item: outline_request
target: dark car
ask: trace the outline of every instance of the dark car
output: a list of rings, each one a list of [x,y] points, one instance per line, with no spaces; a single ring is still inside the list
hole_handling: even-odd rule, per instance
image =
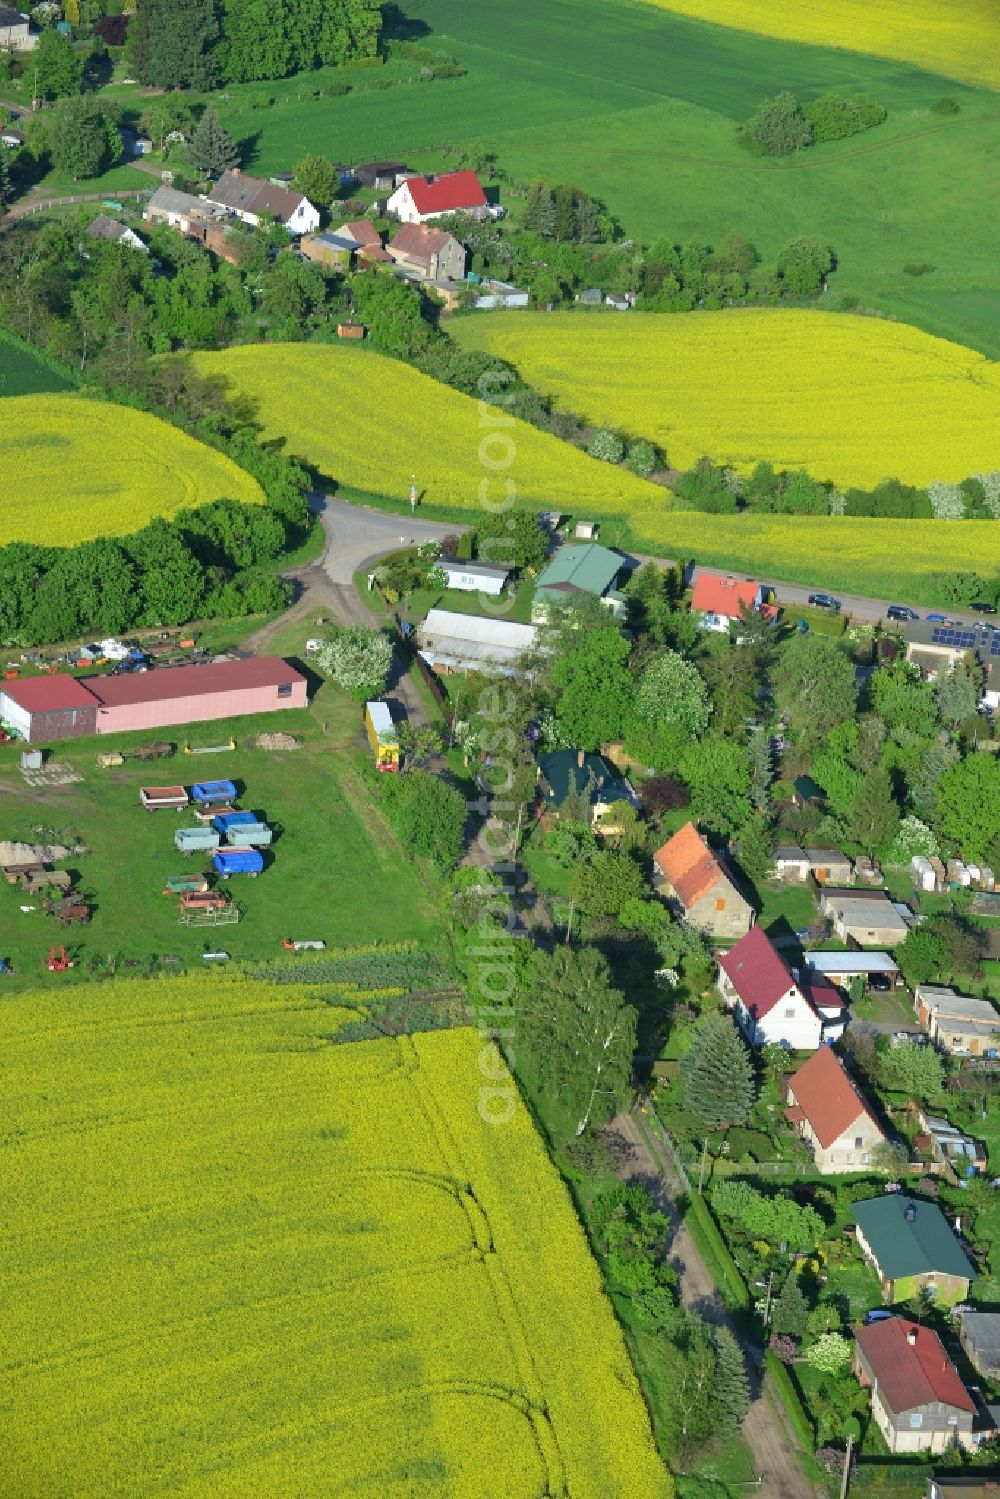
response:
[[[888,607],[886,612],[888,619],[905,622],[915,621],[919,619],[918,613],[910,607],[894,604]]]
[[[839,612],[841,608],[841,603],[830,595],[825,593],[810,594],[808,600],[809,604],[818,608]]]
[[[891,981],[889,975],[882,973],[871,973],[868,979],[868,987],[870,991],[879,992],[889,992],[891,989]]]
[[[968,608],[974,612],[987,615],[995,615],[997,612],[996,606],[988,602],[982,601],[977,601],[969,604]]]

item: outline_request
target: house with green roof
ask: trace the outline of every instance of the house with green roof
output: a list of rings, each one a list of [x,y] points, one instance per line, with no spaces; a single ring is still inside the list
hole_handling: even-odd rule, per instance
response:
[[[908,1300],[923,1290],[933,1291],[939,1302],[952,1306],[965,1299],[977,1272],[941,1210],[931,1202],[913,1199],[901,1193],[887,1193],[879,1197],[854,1203],[852,1213],[856,1221],[856,1237],[863,1256],[879,1276],[885,1299],[890,1303]]]
[[[542,806],[558,815],[570,796],[583,797],[591,807],[591,824],[603,823],[603,831],[613,832],[613,817],[605,824],[603,820],[615,804],[627,803],[636,806],[637,800],[631,786],[601,754],[566,749],[542,755],[538,760],[538,775]]]
[[[625,613],[625,599],[615,586],[627,562],[621,554],[595,543],[579,546],[563,545],[555,553],[537,580],[532,609],[532,622],[545,623],[552,609],[567,605],[584,594],[602,599],[616,616]]]

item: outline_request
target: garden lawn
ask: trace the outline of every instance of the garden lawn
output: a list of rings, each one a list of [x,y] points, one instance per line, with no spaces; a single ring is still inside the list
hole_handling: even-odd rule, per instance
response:
[[[26,541],[41,545],[67,546],[101,536],[118,536],[139,530],[155,517],[171,518],[180,510],[223,498],[263,505],[265,496],[258,483],[227,457],[153,415],[107,402],[92,401],[72,394],[18,396],[0,405],[0,443],[4,456],[3,484],[0,490],[0,543]]]
[[[79,873],[79,888],[96,906],[91,925],[64,930],[38,909],[23,914],[24,893],[0,882],[0,956],[13,960],[17,984],[34,979],[65,985],[66,976],[48,977],[43,966],[50,944],[65,942],[81,956],[147,962],[152,956],[168,954],[198,965],[203,950],[226,949],[234,959],[263,957],[277,953],[285,936],[325,940],[329,946],[414,939],[432,948],[446,942],[432,884],[397,844],[374,807],[359,706],[327,683],[307,710],[124,736],[103,736],[58,745],[53,757],[74,766],[84,778],[80,783],[29,793],[18,772],[18,747],[0,748],[0,837],[38,841],[31,828],[42,820],[56,840],[72,844],[78,836],[89,852],[60,866]],[[180,926],[176,900],[162,895],[166,876],[209,870],[210,858],[180,857],[173,844],[174,829],[195,824],[193,815],[163,811],[147,815],[138,804],[141,785],[190,783],[227,776],[245,788],[240,807],[258,812],[279,831],[260,879],[234,878],[226,884],[245,914],[238,925],[216,929]],[[122,768],[98,769],[96,754],[161,738],[194,746],[224,743],[232,732],[240,744],[236,752],[149,762],[128,761]],[[304,737],[305,746],[296,752],[272,753],[243,747],[260,731],[284,731]]]
[[[817,480],[869,488],[889,474],[919,486],[938,480],[954,482],[995,465],[1000,424],[1000,367],[970,349],[929,336],[909,326],[860,317],[799,310],[746,309],[694,314],[487,314],[454,320],[452,334],[465,347],[488,350],[510,360],[541,392],[594,423],[604,423],[658,442],[676,468],[688,468],[703,454],[744,471],[763,458],[784,469],[807,469]]]
[[[518,502],[532,508],[592,508],[604,512],[654,511],[668,500],[664,490],[590,457],[549,435],[494,408],[481,412],[480,403],[400,362],[364,348],[321,344],[281,344],[236,347],[220,353],[194,355],[195,366],[203,375],[223,375],[233,391],[255,402],[264,440],[282,440],[286,453],[304,459],[328,481],[381,495],[408,497],[414,477],[420,498],[429,505],[475,510],[487,501],[504,502],[512,482]]]
[[[1,999],[9,1076],[2,1141],[4,1358],[12,1392],[5,1413],[5,1485],[24,1499],[58,1492],[68,1472],[79,1497],[164,1490],[214,1498],[256,1492],[303,1498],[329,1489],[373,1499],[536,1499],[541,1493],[669,1499],[672,1485],[657,1456],[639,1387],[572,1204],[502,1066],[491,1057],[491,1076],[514,1110],[499,1126],[484,1115],[479,1036],[470,1029],[343,1045],[330,1044],[344,1017],[314,990],[200,975],[195,979],[119,982],[74,990],[72,1007],[52,992]]]
[[[779,8],[761,4],[759,0],[651,0],[663,9],[755,33],[897,59],[959,79],[1000,90],[1000,19],[992,0],[964,0],[957,5],[946,0],[787,0]]]

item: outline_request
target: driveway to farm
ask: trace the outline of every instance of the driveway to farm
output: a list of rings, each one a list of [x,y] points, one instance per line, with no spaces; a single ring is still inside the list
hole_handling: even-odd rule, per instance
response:
[[[389,513],[365,506],[347,503],[328,496],[312,495],[310,505],[321,518],[328,542],[323,564],[333,584],[352,586],[354,574],[368,563],[397,548],[454,535],[461,527]]]
[[[713,1280],[675,1205],[683,1188],[666,1153],[655,1140],[650,1142],[631,1114],[618,1115],[605,1133],[615,1159],[619,1176],[624,1181],[640,1180],[651,1192],[659,1208],[668,1216],[672,1227],[669,1260],[678,1273],[682,1303],[711,1323],[728,1325],[743,1348],[751,1378],[753,1400],[742,1428],[760,1483],[759,1493],[770,1499],[814,1499],[819,1493],[804,1475],[796,1454],[794,1440],[775,1404],[761,1388],[757,1367],[758,1351],[733,1327]]]

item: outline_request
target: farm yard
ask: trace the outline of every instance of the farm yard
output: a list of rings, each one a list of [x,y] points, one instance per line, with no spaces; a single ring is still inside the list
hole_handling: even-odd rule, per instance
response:
[[[60,546],[139,530],[158,515],[169,519],[180,510],[223,498],[256,504],[265,501],[258,483],[226,457],[149,413],[66,395],[21,395],[2,404],[4,479],[0,501],[0,544],[26,540],[38,545]]]
[[[376,1496],[468,1495],[470,1499],[535,1499],[543,1493],[664,1499],[670,1493],[624,1344],[566,1193],[521,1103],[501,1127],[483,1119],[479,1038],[470,1029],[337,1046],[336,1032],[348,1017],[326,988],[215,978],[124,982],[76,989],[71,1010],[54,994],[32,993],[2,1002],[10,1072],[2,1162],[6,1193],[5,1364],[17,1382],[6,1420],[6,1481],[24,1499],[51,1494],[72,1471],[74,1494],[133,1492],[152,1482],[193,1495],[263,1492],[310,1496],[334,1473],[343,1492]]]
[[[130,758],[119,768],[98,768],[97,753],[133,750],[150,739],[148,734],[111,735],[60,745],[54,757],[80,776],[78,782],[29,791],[18,769],[18,748],[0,746],[0,816],[4,837],[38,843],[37,826],[50,828],[49,840],[73,848],[78,840],[87,851],[58,865],[76,874],[79,891],[92,907],[90,924],[65,932],[14,886],[0,883],[1,956],[12,960],[17,985],[42,977],[49,947],[64,941],[81,963],[68,981],[81,977],[87,961],[140,967],[167,954],[182,964],[200,963],[203,950],[226,949],[235,961],[279,953],[283,938],[320,938],[332,945],[415,939],[434,949],[444,942],[443,925],[422,877],[382,824],[363,776],[367,761],[359,709],[330,686],[321,688],[310,709],[168,731],[176,746],[225,743],[232,732],[240,748],[223,754],[176,756],[152,765]],[[242,914],[238,924],[218,930],[180,924],[177,898],[163,895],[168,876],[198,875],[211,866],[211,855],[183,857],[174,846],[175,829],[193,824],[194,816],[162,809],[149,815],[140,807],[139,786],[196,782],[225,776],[237,782],[241,807],[263,814],[276,831],[260,879],[235,877],[223,886]],[[291,753],[246,747],[257,733],[280,730],[304,739],[302,748]],[[372,899],[361,902],[346,893],[372,888]],[[67,983],[67,975],[45,976],[45,982]]]
[[[703,454],[744,471],[762,459],[782,468],[805,468],[816,480],[832,480],[838,487],[871,486],[890,474],[914,485],[960,480],[995,463],[1000,411],[1000,367],[971,350],[933,338],[909,326],[860,317],[798,310],[734,310],[673,315],[632,313],[626,318],[609,315],[599,324],[572,312],[544,316],[489,313],[454,321],[452,333],[464,347],[487,350],[511,361],[531,384],[593,423],[606,423],[659,442],[676,468],[688,468]]]
[[[780,8],[762,7],[756,0],[651,0],[663,9],[714,23],[788,40],[841,48],[905,62],[964,81],[1000,90],[1000,55],[989,39],[999,40],[996,9],[988,0],[970,0],[957,7],[946,0],[874,0],[793,0]]]
[[[536,509],[552,504],[575,508],[581,503],[606,512],[626,513],[635,508],[654,509],[667,498],[662,490],[623,471],[613,470],[532,427],[494,410],[492,422],[484,418],[478,402],[400,362],[364,349],[326,345],[287,344],[233,348],[222,353],[197,354],[193,360],[201,375],[226,377],[231,393],[251,398],[266,440],[283,439],[286,453],[303,459],[332,482],[403,500],[408,498],[414,475],[421,499],[432,505],[461,510],[479,508],[480,482],[489,478],[493,493],[503,493],[508,479],[515,484],[519,503]]]

